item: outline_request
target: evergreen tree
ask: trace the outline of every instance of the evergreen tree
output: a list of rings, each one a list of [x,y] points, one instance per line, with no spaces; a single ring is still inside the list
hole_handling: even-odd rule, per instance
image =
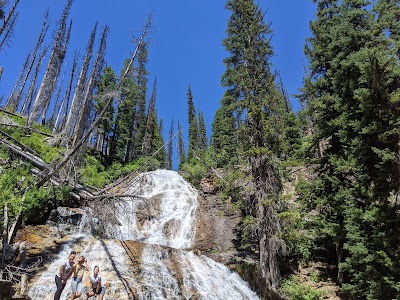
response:
[[[237,140],[237,131],[234,113],[234,104],[230,96],[225,96],[221,101],[221,105],[216,111],[212,125],[211,148],[211,153],[214,163],[217,167],[227,166],[229,164],[233,164],[238,161],[238,156],[236,152],[238,143]]]
[[[204,114],[198,110],[199,111],[198,116],[199,129],[198,130],[198,136],[197,141],[198,139],[198,144],[197,148],[201,151],[203,152],[207,149],[208,145],[207,135],[205,122],[204,118]]]
[[[151,153],[156,155],[154,157],[156,158],[159,163],[159,167],[162,168],[166,168],[167,152],[166,154],[165,143],[162,135],[163,127],[163,121],[161,118],[159,122],[157,122],[157,112],[155,112],[155,117],[156,123],[155,121],[154,128],[152,142],[152,149]]]
[[[264,281],[264,293],[270,299],[280,299],[278,284],[280,279],[279,256],[284,254],[284,242],[281,238],[282,230],[279,215],[283,207],[280,197],[281,183],[277,163],[281,154],[280,143],[280,135],[276,133],[279,128],[280,115],[283,105],[283,98],[274,82],[275,76],[270,69],[273,52],[270,42],[271,29],[264,19],[264,12],[251,0],[228,0],[226,6],[231,12],[227,30],[227,37],[223,43],[230,56],[223,61],[227,67],[221,82],[227,89],[219,110],[214,121],[214,128],[218,126],[221,131],[224,123],[230,124],[234,120],[236,128],[233,139],[227,141],[227,136],[232,136],[232,131],[225,134],[219,133],[213,137],[215,146],[215,137],[227,144],[232,143],[250,163],[255,193],[253,198],[246,203],[246,213],[256,218],[257,222],[257,234],[259,250],[259,260],[261,275]],[[237,142],[240,137],[240,143]]]
[[[324,140],[325,147],[320,163],[320,175],[313,185],[311,208],[319,211],[316,222],[321,243],[336,254],[339,269],[338,282],[342,284],[342,291],[348,294],[354,299],[394,299],[400,296],[397,284],[400,280],[399,257],[398,251],[400,239],[392,233],[399,230],[400,222],[395,213],[399,208],[397,202],[392,200],[392,195],[398,192],[399,182],[399,161],[395,158],[399,152],[399,134],[397,125],[400,115],[398,106],[400,77],[398,54],[396,43],[382,25],[385,17],[376,13],[386,1],[378,1],[374,9],[369,1],[349,0],[345,1],[318,1],[317,19],[311,23],[312,37],[308,42],[306,53],[310,61],[310,67],[313,76],[306,81],[303,97],[307,99],[308,108],[316,129],[316,140]]]
[[[120,84],[121,88],[116,118],[114,123],[113,134],[111,141],[110,150],[110,155],[112,159],[117,159],[121,161],[121,162],[125,161],[128,142],[131,137],[131,125],[133,122],[134,114],[137,103],[133,92],[135,89],[135,85],[133,77],[133,69],[131,68],[128,73]],[[129,60],[126,60],[124,69],[122,70],[121,74],[125,74],[126,70],[128,66]]]
[[[185,161],[186,160],[185,153],[185,147],[184,145],[183,134],[181,126],[179,120],[178,121],[178,126],[177,124],[178,130],[178,143],[179,161],[179,165],[182,165]]]
[[[147,120],[148,116],[146,114],[146,98],[148,77],[148,72],[146,68],[148,60],[148,43],[143,42],[138,49],[138,64],[136,68],[135,83],[135,90],[134,95],[136,99],[136,107],[134,111],[134,117],[132,118],[131,131],[131,137],[128,144],[127,155],[127,161],[130,161],[138,156],[142,152],[143,144],[146,128]]]
[[[173,149],[173,145],[172,141],[173,139],[174,125],[174,121],[172,118],[169,132],[169,139],[167,145],[167,156],[166,169],[171,170],[172,170],[173,164],[172,165]]]
[[[197,149],[198,143],[198,123],[197,121],[195,107],[194,109],[193,97],[190,85],[189,85],[187,93],[188,103],[188,122],[189,132],[188,141],[189,139],[187,158],[189,162],[192,157],[193,157]]]
[[[110,66],[107,66],[105,69],[100,82],[98,91],[98,95],[96,98],[96,102],[95,106],[97,115],[101,112],[104,107],[104,105],[109,97],[113,97],[112,92],[116,90],[117,82],[116,75]],[[108,155],[108,150],[109,144],[108,144],[110,136],[112,132],[112,128],[114,112],[114,106],[110,105],[101,121],[99,122],[97,140],[98,148],[103,155]]]
[[[152,142],[155,137],[154,134],[158,131],[156,111],[156,100],[157,82],[155,78],[152,94],[149,103],[148,111],[147,116],[147,121],[141,151],[142,155],[151,155],[152,151],[153,150],[157,151],[157,149],[153,149],[153,144]]]

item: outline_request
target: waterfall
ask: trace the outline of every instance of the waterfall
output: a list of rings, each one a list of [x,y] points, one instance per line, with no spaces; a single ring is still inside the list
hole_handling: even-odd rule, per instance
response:
[[[155,299],[207,299],[211,300],[244,299],[260,299],[240,277],[225,266],[214,261],[206,256],[194,254],[190,249],[194,242],[195,232],[195,213],[197,206],[197,191],[177,173],[173,171],[157,170],[142,175],[121,185],[118,191],[128,195],[135,195],[120,203],[115,210],[118,220],[117,224],[105,224],[107,239],[100,240],[88,233],[89,214],[84,215],[76,230],[57,256],[40,275],[35,278],[29,293],[32,299],[42,300],[53,299],[55,288],[54,277],[62,261],[66,259],[71,250],[79,251],[79,255],[83,255],[88,259],[91,268],[99,266],[106,292],[103,299]],[[69,281],[60,299],[66,299],[70,288]]]
[[[110,233],[110,237],[121,240],[136,240],[152,244],[157,244],[179,249],[189,248],[193,242],[195,233],[194,230],[195,212],[197,207],[197,191],[179,175],[175,171],[159,170],[150,173],[146,173],[136,178],[128,184],[125,194],[137,195],[136,199],[128,200],[125,204],[118,207],[118,211],[120,226],[109,226],[106,231]]]

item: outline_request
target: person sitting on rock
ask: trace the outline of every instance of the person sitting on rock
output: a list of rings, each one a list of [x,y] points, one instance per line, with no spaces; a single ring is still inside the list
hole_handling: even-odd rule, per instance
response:
[[[94,296],[96,300],[102,300],[105,292],[104,287],[101,282],[101,277],[99,273],[99,268],[100,267],[96,266],[94,268],[93,274],[90,274],[90,280],[91,286],[87,295],[88,300],[89,298]]]
[[[71,269],[68,274],[67,279],[72,275],[73,277],[71,284],[72,294],[67,300],[72,300],[80,297],[82,293],[83,277],[85,273],[85,271],[89,271],[87,264],[87,261],[84,256],[81,256],[78,261]]]
[[[57,289],[54,296],[54,300],[59,300],[63,290],[65,287],[68,278],[68,274],[72,267],[74,266],[75,262],[74,263],[76,252],[72,251],[69,255],[67,260],[62,263],[58,272],[55,277],[55,281]]]

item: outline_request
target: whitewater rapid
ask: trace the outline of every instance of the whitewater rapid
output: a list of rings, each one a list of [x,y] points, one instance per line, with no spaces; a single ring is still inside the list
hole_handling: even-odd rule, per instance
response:
[[[43,300],[53,299],[55,288],[54,277],[60,265],[72,250],[77,250],[88,259],[91,267],[99,266],[106,292],[103,299],[137,299],[141,300],[150,299],[158,300],[165,299],[190,299],[221,300],[260,299],[241,277],[224,266],[203,255],[196,255],[191,250],[195,236],[195,214],[197,207],[197,191],[175,171],[158,170],[141,175],[124,183],[124,194],[135,195],[116,207],[115,213],[118,217],[118,224],[106,224],[107,239],[98,239],[90,234],[90,230],[81,231],[87,227],[88,218],[84,217],[69,241],[65,244],[55,260],[51,262],[35,281],[29,293],[32,299]],[[68,283],[60,299],[65,300],[70,288]]]

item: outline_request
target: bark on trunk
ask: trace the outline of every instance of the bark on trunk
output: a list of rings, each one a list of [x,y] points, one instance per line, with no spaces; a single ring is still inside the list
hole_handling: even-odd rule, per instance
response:
[[[6,202],[5,201],[3,215],[4,220],[3,227],[2,247],[1,271],[2,270],[4,270],[5,261],[6,255],[8,251],[9,244],[8,243],[8,203]]]
[[[27,269],[26,253],[27,251],[26,243],[24,240],[20,245],[20,267],[22,268],[21,272],[22,272],[21,276],[20,289],[20,295],[22,296],[26,296],[28,293],[28,277],[26,269]]]

